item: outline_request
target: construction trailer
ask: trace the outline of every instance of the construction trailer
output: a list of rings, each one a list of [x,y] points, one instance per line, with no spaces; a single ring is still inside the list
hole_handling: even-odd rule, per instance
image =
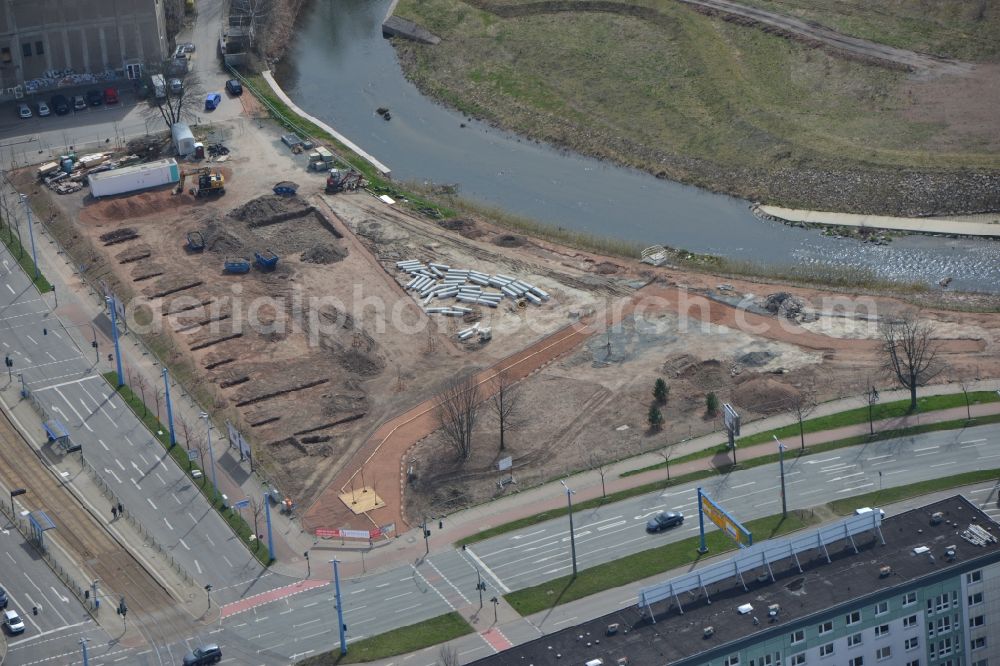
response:
[[[180,178],[180,170],[175,159],[170,158],[155,161],[92,174],[87,177],[92,196],[96,198],[133,192],[178,182]]]
[[[195,138],[189,126],[185,123],[178,122],[171,126],[172,142],[179,156],[187,156],[195,152]]]

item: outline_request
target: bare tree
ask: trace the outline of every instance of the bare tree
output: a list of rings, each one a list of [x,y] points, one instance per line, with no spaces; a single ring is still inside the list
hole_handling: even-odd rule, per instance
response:
[[[148,387],[148,383],[145,377],[141,372],[137,372],[134,377],[135,385],[140,392],[142,404],[143,414],[145,415],[147,411],[145,400],[145,391]]]
[[[816,407],[817,405],[811,385],[810,387],[804,387],[788,400],[787,404],[796,416],[798,422],[800,434],[800,448],[804,451],[804,422]]]
[[[967,409],[967,421],[972,422],[971,411],[971,403],[969,395],[969,391],[971,380],[970,373],[967,371],[961,371],[958,378],[959,385],[962,391]],[[979,375],[978,367],[973,374],[977,378]]]
[[[255,537],[260,534],[259,529],[259,520],[264,507],[263,501],[255,495],[251,495],[249,498],[249,505],[254,521],[254,533]],[[255,539],[255,546],[259,547],[259,539]]]
[[[466,460],[470,457],[472,449],[472,437],[480,404],[478,387],[473,374],[454,379],[441,394],[441,399],[436,410],[437,418],[446,441],[453,446],[461,459]]]
[[[505,433],[515,430],[521,425],[519,414],[520,390],[508,370],[502,370],[493,378],[492,387],[494,392],[491,402],[492,409],[497,418],[499,425],[500,442],[499,451],[505,451]]]
[[[192,427],[188,421],[182,417],[178,417],[176,421],[183,437],[186,449],[190,450]]]
[[[924,385],[939,374],[944,368],[937,358],[939,346],[933,338],[934,328],[928,323],[921,323],[914,314],[909,313],[901,317],[885,322],[881,328],[885,358],[885,369],[901,386],[909,390],[911,400],[909,412],[917,410],[917,387]]]
[[[147,81],[150,91],[150,100],[149,107],[146,111],[147,116],[161,118],[169,131],[177,122],[189,122],[199,120],[195,113],[198,108],[199,100],[204,99],[204,92],[196,73],[183,74],[176,69],[177,65],[176,61],[168,60],[162,64],[158,72],[150,72],[150,77]],[[171,93],[169,84],[162,99],[157,99],[154,86],[151,79],[156,74],[162,75],[164,80],[168,82],[172,79],[183,79],[182,87],[178,93]]]
[[[164,398],[164,389],[157,387],[154,393],[154,397],[156,409],[156,417],[159,422],[161,418],[160,414],[161,414],[160,410],[161,402]]]
[[[456,648],[450,645],[445,644],[440,647],[438,661],[439,666],[459,666],[460,662],[458,652]]]
[[[591,453],[589,458],[590,468],[597,471],[600,475],[602,486],[602,498],[606,498],[606,487],[605,482],[608,469],[606,463],[594,453]]]
[[[656,454],[663,458],[667,473],[667,481],[671,480],[670,471],[670,462],[673,456],[673,444],[668,444],[668,445],[657,451]]]

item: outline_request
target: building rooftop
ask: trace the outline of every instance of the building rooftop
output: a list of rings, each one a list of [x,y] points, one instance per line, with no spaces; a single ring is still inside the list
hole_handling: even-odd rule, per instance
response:
[[[829,563],[822,547],[799,551],[797,556],[802,572],[792,556],[769,563],[775,580],[764,566],[723,581],[706,586],[708,598],[702,590],[680,594],[682,614],[675,599],[654,603],[655,623],[635,605],[578,626],[567,628],[474,662],[483,665],[514,665],[584,664],[599,658],[606,665],[616,665],[625,656],[630,664],[670,664],[711,651],[737,651],[746,638],[764,638],[755,634],[785,632],[842,604],[848,604],[864,597],[878,597],[893,589],[907,587],[924,578],[954,575],[958,570],[1000,560],[1000,527],[961,494],[881,520],[881,537],[873,529],[853,537],[826,544]],[[971,524],[985,529],[994,539],[979,546],[966,538]],[[754,609],[742,615],[736,609],[749,603]],[[779,609],[775,617],[769,617],[769,608],[776,603]],[[607,635],[611,624],[618,624],[617,633]]]

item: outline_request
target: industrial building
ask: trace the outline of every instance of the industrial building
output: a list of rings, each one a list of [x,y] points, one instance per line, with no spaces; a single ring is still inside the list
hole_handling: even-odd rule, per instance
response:
[[[698,568],[675,579],[644,589],[635,606],[543,637],[480,660],[475,664],[500,666],[565,664],[655,666],[1000,666],[1000,527],[964,497],[957,496],[883,519],[877,511],[781,539],[765,541],[738,552],[726,560]]]
[[[163,0],[5,0],[0,6],[0,85],[5,98],[49,91],[62,86],[83,85],[119,78],[137,79],[146,63],[160,63],[169,56]]]

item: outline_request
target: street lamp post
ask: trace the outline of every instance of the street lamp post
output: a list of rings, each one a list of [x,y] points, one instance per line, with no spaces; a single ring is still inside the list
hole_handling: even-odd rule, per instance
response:
[[[781,490],[782,512],[783,518],[787,516],[787,508],[785,478],[783,459],[785,447],[781,441],[777,437],[773,435],[774,440],[778,444],[779,454],[779,461]]]
[[[269,557],[271,561],[275,560],[272,532],[272,526],[270,508],[270,493],[263,498],[265,509]]]
[[[480,611],[483,607],[483,592],[486,586],[484,581],[482,581],[481,574],[480,570],[476,566],[477,576],[477,589],[479,593],[479,605]]]
[[[25,494],[28,491],[24,488],[20,488],[16,489],[12,489],[10,492],[11,507],[11,511],[12,521],[15,517],[15,512],[14,497]]]
[[[572,561],[573,577],[575,578],[578,574],[573,519],[572,499],[571,498],[574,493],[567,485],[564,481],[560,480],[565,490],[568,504],[568,510],[570,530],[571,553]]]
[[[206,591],[207,595],[208,609],[212,608],[211,607],[211,592],[213,588],[212,584],[207,584],[203,587]]]
[[[212,446],[211,435],[211,425],[208,413],[204,412],[201,412],[200,417],[205,419],[207,428],[207,442],[209,450],[212,479],[214,493],[213,498],[213,506],[219,491],[217,486],[215,466],[214,453]]]
[[[176,443],[175,431],[172,412],[172,405],[170,393],[168,369],[164,368],[162,370],[162,375],[164,383],[165,399],[168,422],[170,447],[172,448]]]
[[[494,611],[495,615],[494,624],[498,623],[498,607],[500,602],[496,596],[495,596],[490,599],[494,606]]]
[[[117,375],[118,388],[124,385],[124,380],[121,357],[117,324],[117,300],[111,296],[105,297],[110,307],[113,338],[113,342],[115,351]]]
[[[87,638],[80,638],[79,644],[81,645],[82,651],[83,666],[89,666],[88,654],[87,647],[87,642],[91,639]]]
[[[340,646],[340,651],[343,656],[347,653],[346,638],[346,625],[344,624],[342,599],[340,588],[338,560],[334,558],[331,562],[333,569],[335,588],[335,595],[337,606],[338,622]]]
[[[31,210],[28,204],[28,196],[25,194],[20,194],[20,198],[24,206],[27,218],[27,223],[32,253],[32,259],[34,266],[34,280],[37,281],[40,275],[37,259],[35,243],[33,235],[33,231],[31,214]]]

